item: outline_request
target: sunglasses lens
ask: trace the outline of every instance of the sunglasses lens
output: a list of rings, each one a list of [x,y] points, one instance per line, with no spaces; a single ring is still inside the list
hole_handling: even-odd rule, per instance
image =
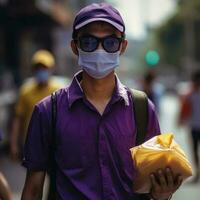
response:
[[[100,40],[101,42],[103,47],[106,52],[110,53],[114,53],[118,51],[120,47],[121,41],[122,41],[121,39],[114,36],[110,36],[103,38],[98,38],[93,36],[87,35],[89,36],[85,36],[79,37],[79,41],[80,47],[83,51],[88,52],[92,52],[94,51],[98,48]]]
[[[108,37],[106,38],[105,38],[103,42],[103,46],[106,51],[110,53],[113,53],[118,51],[121,43],[121,39],[120,41],[119,38],[113,37]]]
[[[91,52],[95,50],[96,50],[96,49],[98,46],[98,42],[96,38],[89,36],[83,36],[85,37],[81,37],[79,38],[80,46],[81,49],[86,52]]]

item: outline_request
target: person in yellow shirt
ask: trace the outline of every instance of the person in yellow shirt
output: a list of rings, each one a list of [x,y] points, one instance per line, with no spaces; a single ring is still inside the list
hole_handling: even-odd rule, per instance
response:
[[[33,69],[34,77],[24,83],[21,87],[19,91],[19,95],[18,100],[16,104],[15,111],[15,116],[13,120],[10,137],[10,149],[11,157],[14,161],[20,158],[22,154],[22,148],[25,141],[27,129],[32,112],[34,108],[35,104],[53,92],[59,89],[63,86],[61,83],[56,81],[51,78],[51,72],[55,64],[55,60],[53,56],[49,51],[45,50],[39,50],[33,55],[31,64]]]

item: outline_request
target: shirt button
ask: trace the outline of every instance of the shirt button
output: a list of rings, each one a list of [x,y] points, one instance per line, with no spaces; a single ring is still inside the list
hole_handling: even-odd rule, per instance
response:
[[[105,158],[104,160],[103,158],[102,163],[105,167],[106,163]]]
[[[106,159],[104,158],[100,158],[100,162],[104,167],[106,164]]]

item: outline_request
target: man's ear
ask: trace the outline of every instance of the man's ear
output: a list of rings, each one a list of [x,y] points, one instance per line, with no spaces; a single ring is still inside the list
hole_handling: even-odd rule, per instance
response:
[[[78,49],[76,44],[74,40],[71,40],[71,48],[74,54],[77,55],[78,55]]]
[[[128,41],[125,39],[123,40],[121,45],[122,45],[120,53],[121,56],[125,51],[128,45]]]

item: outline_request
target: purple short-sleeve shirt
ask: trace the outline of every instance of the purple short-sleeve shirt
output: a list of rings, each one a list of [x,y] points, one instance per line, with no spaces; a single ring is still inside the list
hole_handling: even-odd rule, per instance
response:
[[[55,154],[55,158],[57,163],[57,187],[58,199],[65,200],[83,200],[87,199],[92,200],[134,200],[134,195],[132,191],[132,187],[134,171],[130,151],[129,149],[135,145],[135,135],[136,129],[134,119],[132,97],[127,87],[122,84],[116,76],[116,86],[112,97],[103,114],[104,115],[100,115],[93,105],[86,99],[80,85],[82,73],[76,74],[70,86],[58,91],[57,109],[56,140],[57,145]],[[29,170],[41,171],[42,170],[48,170],[50,164],[49,157],[52,140],[51,125],[51,101],[49,96],[36,105],[28,129],[28,135],[25,147],[25,155],[23,165]],[[149,118],[148,125],[148,132],[146,140],[160,133],[159,125],[153,105],[149,100],[148,103]]]

